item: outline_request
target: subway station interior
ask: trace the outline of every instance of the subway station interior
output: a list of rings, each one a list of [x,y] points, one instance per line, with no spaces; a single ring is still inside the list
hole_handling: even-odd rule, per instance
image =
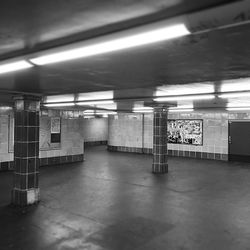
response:
[[[34,1],[3,0],[0,4],[0,229],[0,250],[73,250],[250,250],[250,44],[250,0],[204,0],[200,1],[176,0],[108,0],[104,1],[88,0],[52,0]]]

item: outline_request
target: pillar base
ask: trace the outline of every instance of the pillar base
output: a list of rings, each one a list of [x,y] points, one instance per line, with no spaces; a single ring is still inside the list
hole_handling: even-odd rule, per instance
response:
[[[157,174],[161,174],[168,173],[168,164],[166,163],[162,164],[156,163],[158,164],[153,163],[152,166],[152,173]]]
[[[27,190],[23,190],[17,189],[14,188],[12,191],[12,204],[18,206],[25,206],[35,204],[39,202],[40,198],[40,189],[38,188],[31,189]]]

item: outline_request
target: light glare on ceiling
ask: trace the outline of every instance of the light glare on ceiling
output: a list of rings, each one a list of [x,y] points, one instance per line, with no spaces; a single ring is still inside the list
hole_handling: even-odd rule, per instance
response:
[[[187,96],[183,96],[167,97],[159,97],[154,99],[154,101],[161,102],[167,101],[171,101],[188,100],[204,100],[213,99],[214,97],[214,95],[210,94],[212,95],[199,95]]]
[[[47,104],[44,104],[44,106],[49,107],[60,107],[73,106],[76,104],[74,103],[51,103]]]
[[[169,112],[192,112],[195,110],[193,109],[169,109]]]
[[[20,60],[20,61],[13,62],[0,65],[0,74],[2,74],[6,73],[20,70],[30,68],[34,66],[28,62],[24,60]]]
[[[135,47],[154,43],[186,35],[190,34],[190,33],[184,24],[177,24],[172,26],[162,27],[157,29],[146,31],[133,35],[129,35],[119,38],[97,43],[92,45],[83,46],[75,49],[71,49],[60,52],[44,55],[29,59],[33,64],[38,65],[42,65],[71,60],[81,58],[112,52]]]
[[[250,110],[250,107],[230,107],[225,109],[228,111],[239,111]]]
[[[191,104],[189,105],[179,105],[175,107],[171,107],[168,109],[188,109],[193,108],[193,105]]]
[[[243,92],[239,93],[230,93],[222,94],[217,97],[221,98],[235,98],[244,97],[248,97],[250,96],[250,92]]]
[[[108,104],[112,104],[115,102],[112,100],[104,100],[100,101],[96,100],[98,101],[93,101],[79,102],[75,104],[80,105],[93,105]]]

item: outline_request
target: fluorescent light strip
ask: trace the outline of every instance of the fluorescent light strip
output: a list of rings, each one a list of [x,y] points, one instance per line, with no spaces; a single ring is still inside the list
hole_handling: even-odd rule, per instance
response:
[[[2,74],[6,73],[20,70],[30,68],[34,66],[28,62],[24,60],[19,60],[21,61],[11,62],[13,63],[8,63],[0,65],[0,74]]]
[[[169,112],[192,112],[195,110],[193,109],[169,109]]]
[[[47,103],[52,103],[56,102],[54,103],[65,102],[73,102],[74,100],[74,95],[72,94],[69,94],[65,95],[60,95],[46,96],[46,98],[45,99]]]
[[[124,36],[124,37],[102,42],[97,43],[92,45],[84,46],[79,48],[67,50],[62,52],[54,53],[30,59],[31,62],[37,65],[42,65],[71,60],[81,58],[112,52],[144,45],[150,44],[182,36],[190,34],[190,33],[184,24],[178,24],[174,25],[142,32],[135,35]]]
[[[192,109],[193,107],[193,105],[179,105],[181,106],[174,107],[170,107],[169,110],[183,109]]]
[[[69,106],[73,106],[76,104],[74,103],[51,103],[49,104],[44,104],[44,106],[49,107],[63,107],[66,106],[64,107]]]
[[[11,108],[13,107],[5,106],[0,106],[0,110],[4,111],[9,110],[13,109]]]
[[[227,111],[239,111],[250,110],[250,107],[229,107],[231,108],[226,108]]]
[[[171,101],[188,100],[204,100],[213,99],[214,97],[215,96],[211,94],[209,95],[198,95],[188,96],[184,96],[168,97],[159,97],[154,99],[154,101],[161,102],[167,101]]]
[[[94,112],[87,111],[89,112],[84,112],[84,115],[104,115],[113,114],[117,114],[117,112],[113,111],[98,111],[96,112],[92,111]]]
[[[154,111],[152,110],[133,110],[134,113],[151,113]]]
[[[88,116],[84,116],[84,118],[95,118],[95,117],[91,115],[86,115]]]
[[[153,107],[134,107],[133,110],[134,113],[152,113],[153,111]]]
[[[105,100],[103,101],[94,101],[80,102],[76,103],[76,105],[92,105],[107,104],[112,104],[115,102],[111,100]]]
[[[117,114],[117,112],[97,112],[94,114],[99,115],[106,115]]]
[[[153,107],[134,107],[133,110],[153,110]]]
[[[240,93],[230,93],[222,94],[217,97],[222,98],[235,98],[244,97],[248,97],[250,96],[250,92],[240,92],[242,93],[238,92]]]
[[[250,107],[250,102],[231,102],[227,103],[227,105],[228,108],[234,107],[232,108],[239,107],[244,107],[242,108],[246,107]]]

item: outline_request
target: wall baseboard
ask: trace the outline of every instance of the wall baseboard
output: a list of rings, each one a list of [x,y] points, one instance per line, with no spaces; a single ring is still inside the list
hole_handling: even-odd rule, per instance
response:
[[[90,141],[88,142],[87,140],[85,143],[84,141],[84,145],[85,147],[92,146],[103,145],[107,145],[107,141]]]
[[[72,163],[76,162],[80,162],[84,161],[84,154],[78,154],[76,155],[60,156],[56,157],[40,158],[40,167],[45,166],[55,165],[60,164]]]
[[[170,156],[185,157],[203,159],[208,159],[217,160],[228,161],[228,155],[226,154],[222,154],[203,152],[188,151],[172,150],[168,150],[168,155]],[[114,146],[108,145],[107,149],[110,151],[119,152],[126,152],[137,153],[148,154],[152,154],[152,148],[142,148],[130,147]]]
[[[60,164],[65,164],[69,163],[80,162],[84,161],[84,154],[79,154],[75,155],[61,156],[55,157],[39,158],[40,166],[40,167],[45,166],[55,165]],[[0,162],[0,171],[10,171],[14,170],[14,161],[8,161],[4,162]]]

